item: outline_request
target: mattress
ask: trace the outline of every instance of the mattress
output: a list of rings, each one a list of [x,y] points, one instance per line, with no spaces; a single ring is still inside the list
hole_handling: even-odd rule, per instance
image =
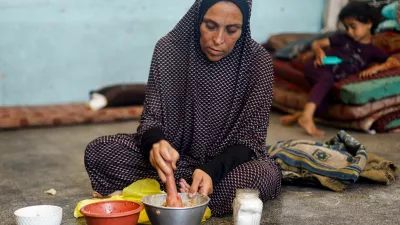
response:
[[[115,108],[107,108],[96,111],[90,110],[85,103],[78,103],[74,104],[67,104],[53,105],[37,106],[15,107],[0,107],[0,129],[20,128],[44,126],[55,126],[79,124],[97,123],[118,121],[140,119],[143,108],[142,106],[135,106]]]
[[[364,104],[393,96],[400,95],[400,69],[390,70],[391,71],[382,72],[370,78],[361,79],[356,75],[350,76],[344,80],[335,84],[332,90],[333,95],[335,100],[348,105],[364,105]],[[274,67],[275,77],[276,77],[294,84],[304,90],[309,90],[310,87],[305,80],[303,72],[295,67],[292,62],[288,62],[274,59]]]
[[[379,111],[385,108],[400,105],[400,95],[390,97],[371,102],[368,102],[362,105],[348,105],[341,103],[337,104],[333,104],[329,106],[328,111],[323,117],[327,119],[346,120],[356,120],[364,118],[371,114]],[[298,110],[302,110],[307,101],[308,97],[308,93],[295,85],[282,80],[276,77],[275,82],[273,89],[274,96],[273,101],[277,104],[294,109]]]
[[[400,95],[396,95],[391,97],[372,102],[369,102],[363,105],[356,105],[334,104],[330,105],[327,113],[316,120],[318,122],[340,128],[359,130],[368,132],[373,130],[380,133],[400,131]],[[273,108],[289,113],[291,113],[302,110],[304,105],[307,101],[308,93],[295,85],[279,79],[277,77],[273,90],[274,95],[273,100]]]

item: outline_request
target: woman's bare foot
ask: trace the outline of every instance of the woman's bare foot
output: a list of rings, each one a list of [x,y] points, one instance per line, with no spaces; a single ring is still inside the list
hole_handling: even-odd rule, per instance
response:
[[[92,198],[96,198],[100,199],[104,198],[101,194],[95,191],[93,191],[92,194]],[[106,197],[110,197],[118,195],[122,195],[124,193],[121,191],[116,191],[112,193],[106,196]]]
[[[297,112],[289,115],[287,115],[280,117],[280,121],[281,125],[288,126],[293,124],[297,122],[300,117],[302,116],[302,112]]]
[[[303,127],[303,128],[309,135],[314,136],[322,136],[325,134],[324,131],[320,130],[317,129],[315,124],[312,118],[311,119],[303,116],[301,116],[298,120],[299,125]]]
[[[190,186],[184,179],[180,179],[179,185],[180,187],[180,189],[179,189],[181,193],[188,193],[190,188]]]

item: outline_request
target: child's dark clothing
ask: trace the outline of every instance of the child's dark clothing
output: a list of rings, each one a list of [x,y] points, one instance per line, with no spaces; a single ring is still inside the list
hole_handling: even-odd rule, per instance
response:
[[[368,67],[373,62],[383,63],[388,59],[389,55],[372,44],[362,44],[354,40],[345,34],[337,34],[329,38],[331,49],[325,53],[328,56],[336,56],[342,59],[343,63],[336,65],[317,67],[313,66],[314,59],[307,62],[304,68],[305,77],[312,87],[310,92],[308,101],[317,104],[317,110],[316,114],[319,115],[327,110],[328,104],[328,99],[327,97],[335,82],[340,81],[350,75],[357,74]]]

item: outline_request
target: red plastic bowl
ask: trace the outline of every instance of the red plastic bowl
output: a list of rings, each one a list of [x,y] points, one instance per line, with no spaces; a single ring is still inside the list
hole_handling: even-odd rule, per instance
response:
[[[89,204],[81,208],[80,211],[85,217],[87,225],[136,225],[138,221],[140,213],[144,208],[141,204],[134,202],[122,200],[112,200],[108,201],[105,201]]]

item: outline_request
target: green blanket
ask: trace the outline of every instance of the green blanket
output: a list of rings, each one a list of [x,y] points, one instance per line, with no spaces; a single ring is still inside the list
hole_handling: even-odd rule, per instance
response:
[[[395,76],[393,77],[389,77],[377,79],[369,80],[361,82],[351,83],[343,85],[340,89],[340,98],[343,103],[353,105],[361,105],[371,101],[375,101],[392,96],[400,94],[400,76]]]

